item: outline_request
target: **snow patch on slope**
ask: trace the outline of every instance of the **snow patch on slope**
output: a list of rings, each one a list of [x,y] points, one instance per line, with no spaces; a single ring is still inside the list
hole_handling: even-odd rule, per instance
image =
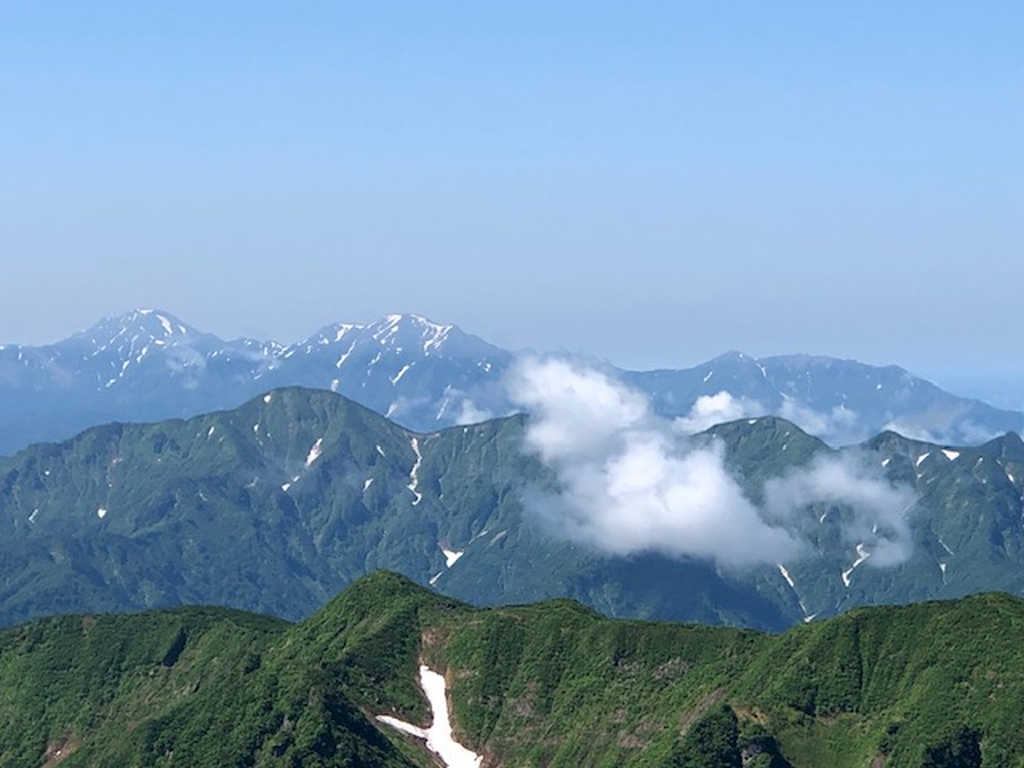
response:
[[[465,551],[454,551],[445,549],[441,549],[446,559],[446,567],[451,568],[463,555]]]
[[[797,592],[794,580],[788,570],[780,562],[777,566],[780,573],[788,584],[796,597],[803,616],[803,622],[808,623],[816,617],[817,613],[813,614],[809,614],[805,604]]]
[[[344,365],[346,361],[352,353],[357,343],[353,342],[345,353],[344,352],[335,364],[335,367],[339,369]]]
[[[438,756],[447,768],[479,768],[482,763],[482,756],[478,755],[454,740],[450,723],[445,680],[443,676],[430,670],[427,666],[421,665],[419,669],[421,686],[430,704],[433,714],[433,723],[427,730],[393,717],[385,715],[377,716],[377,720],[410,735],[426,741],[427,748]]]
[[[413,466],[410,472],[410,483],[406,486],[415,496],[412,506],[418,505],[422,499],[422,494],[418,490],[418,474],[422,461],[422,457],[417,436],[411,439],[411,446],[416,458]]]
[[[310,449],[305,462],[305,466],[308,468],[319,458],[322,453],[323,438],[319,438]]]
[[[850,578],[853,571],[869,557],[871,553],[867,551],[863,543],[861,543],[856,546],[858,557],[848,570],[844,571],[842,574],[842,579],[846,587],[848,588],[851,582]]]
[[[398,373],[393,377],[389,377],[390,382],[393,386],[398,384],[398,383],[407,372],[412,367],[412,363],[404,365]]]
[[[787,583],[789,584],[790,588],[795,590],[795,585],[794,581],[786,568],[781,564],[776,564],[781,574]]]

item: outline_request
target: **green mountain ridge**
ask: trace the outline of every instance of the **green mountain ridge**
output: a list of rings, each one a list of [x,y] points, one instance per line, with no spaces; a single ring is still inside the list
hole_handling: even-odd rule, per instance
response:
[[[411,433],[367,409],[327,391],[287,388],[256,397],[237,409],[153,424],[114,424],[91,429],[63,443],[34,445],[0,462],[0,625],[56,613],[119,612],[187,604],[216,604],[301,620],[357,578],[377,568],[389,568],[473,604],[525,603],[555,597],[572,597],[607,615],[694,621],[780,630],[812,615],[829,616],[858,605],[954,597],[985,590],[1024,591],[1024,530],[1021,519],[1024,444],[1014,434],[972,449],[936,446],[885,433],[854,448],[835,450],[779,417],[749,419],[718,426],[693,440],[720,442],[728,467],[752,501],[760,501],[765,481],[811,464],[819,457],[852,457],[873,465],[892,482],[905,484],[920,497],[909,519],[912,548],[908,560],[893,567],[851,566],[859,555],[840,527],[853,512],[839,503],[816,503],[798,511],[793,524],[808,545],[796,562],[758,566],[739,571],[722,569],[704,561],[651,554],[615,558],[554,536],[525,501],[530,494],[558,492],[558,478],[523,448],[526,417],[518,416],[427,434]]]
[[[423,744],[375,721],[381,713],[424,724],[431,716],[415,676],[420,662],[445,675],[457,737],[492,766],[722,766],[939,768],[1024,765],[1024,645],[1024,600],[999,593],[900,607],[865,608],[775,635],[747,630],[605,618],[570,600],[481,610],[440,595],[389,571],[365,576],[300,624],[218,608],[188,608],[121,616],[69,616],[38,620],[0,633],[0,766],[300,766],[432,766]]]

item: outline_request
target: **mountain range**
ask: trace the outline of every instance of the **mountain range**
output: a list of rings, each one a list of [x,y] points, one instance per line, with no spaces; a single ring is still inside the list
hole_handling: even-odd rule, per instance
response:
[[[571,596],[607,615],[694,621],[776,630],[864,605],[952,597],[993,589],[1024,593],[1024,442],[1014,433],[975,447],[934,445],[886,432],[855,446],[837,450],[778,417],[749,418],[721,425],[683,441],[691,455],[716,456],[740,489],[730,505],[753,504],[775,519],[771,528],[747,525],[744,563],[649,548],[621,554],[568,535],[545,517],[546,502],[556,502],[565,491],[561,475],[523,442],[532,419],[519,415],[423,434],[411,432],[374,412],[329,391],[286,387],[263,394],[234,409],[150,424],[111,424],[86,430],[67,442],[31,445],[0,464],[0,624],[56,613],[134,610],[188,604],[217,604],[295,619],[311,614],[339,590],[374,568],[390,568],[457,598],[484,605],[516,603]],[[795,543],[775,554],[757,537],[781,532]],[[891,496],[903,508],[877,512],[878,499]],[[735,544],[727,529],[715,546],[719,555]],[[817,477],[843,487],[842,492],[814,488]]]
[[[12,454],[0,462],[0,626],[0,647],[0,766],[434,765],[444,739],[432,674],[451,710],[457,749],[471,765],[643,765],[782,768],[822,765],[951,768],[1012,765],[1021,761],[1021,665],[1016,628],[1024,624],[1024,602],[995,590],[1024,595],[1024,442],[1014,430],[1021,415],[955,397],[902,370],[805,355],[757,360],[735,352],[689,370],[630,372],[563,359],[517,356],[424,317],[395,315],[369,326],[335,325],[292,347],[249,340],[225,343],[159,311],[138,310],[46,348],[0,347],[1,412]],[[728,627],[689,626],[636,620],[667,619]],[[60,440],[22,445],[36,433]]]
[[[372,324],[335,323],[290,346],[251,339],[226,341],[194,329],[165,311],[140,309],[107,319],[62,341],[43,346],[0,345],[0,453],[8,455],[33,442],[63,440],[88,427],[112,421],[150,421],[194,415],[235,406],[269,389],[288,385],[325,389],[343,394],[415,431],[429,432],[451,425],[477,422],[518,411],[504,380],[518,356],[460,330],[416,315],[390,315]],[[798,355],[758,360],[735,351],[693,368],[636,372],[605,368],[649,397],[656,413],[698,425],[694,432],[730,417],[779,415],[833,444],[855,443],[886,428],[937,442],[976,444],[1008,431],[1024,431],[1024,415],[949,394],[896,366],[877,367],[846,360]]]
[[[1024,600],[996,594],[910,606],[864,609],[775,635],[732,629],[606,619],[570,601],[481,610],[426,590],[393,573],[377,572],[360,580],[300,624],[221,609],[189,608],[127,616],[78,615],[40,620],[0,633],[0,766],[194,767],[237,765],[406,767],[439,765],[420,737],[439,712],[418,686],[417,667],[437,674],[458,741],[470,752],[465,766],[698,766],[702,768],[861,768],[984,768],[1019,764],[1024,751],[1024,667],[1017,630],[1024,624]]]

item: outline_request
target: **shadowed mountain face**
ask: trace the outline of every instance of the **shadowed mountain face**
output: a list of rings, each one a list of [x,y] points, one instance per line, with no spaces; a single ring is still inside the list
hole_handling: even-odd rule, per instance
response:
[[[299,625],[225,609],[197,608],[123,616],[72,616],[48,619],[0,632],[0,730],[3,734],[0,766],[53,765],[79,766],[170,765],[435,766],[423,743],[377,720],[383,714],[424,727],[433,717],[416,678],[421,663],[444,676],[457,740],[482,756],[484,766],[674,765],[833,768],[1013,765],[1023,752],[1024,678],[1018,630],[1024,623],[1024,602],[997,593],[913,606],[863,609],[774,636],[743,630],[606,619],[568,600],[483,611],[431,592],[394,573],[378,572],[361,579]]]
[[[287,388],[260,395],[237,408],[184,420],[93,428],[64,443],[33,445],[0,464],[0,610],[3,624],[57,612],[118,611],[184,604],[218,604],[298,619],[311,613],[340,589],[374,568],[390,568],[450,595],[482,604],[504,604],[570,596],[609,615],[675,619],[776,629],[859,605],[959,596],[983,590],[1024,591],[1022,507],[1024,446],[1015,434],[972,448],[939,446],[884,433],[855,448],[835,450],[784,420],[772,417],[727,423],[688,440],[689,450],[714,449],[745,498],[798,543],[783,562],[757,557],[738,568],[710,559],[638,551],[625,557],[566,535],[547,514],[566,491],[558,474],[524,447],[525,417],[517,416],[425,434],[413,433],[342,397],[322,390]],[[897,488],[910,505],[897,518],[865,523],[861,506],[874,502],[853,486],[845,496],[823,494],[811,484],[822,473],[848,464],[872,479],[867,489]],[[900,551],[884,550],[892,539]]]
[[[249,339],[225,341],[190,327],[170,314],[157,310],[137,310],[101,322],[63,341],[43,347],[0,346],[0,454],[10,454],[35,441],[65,439],[87,427],[113,421],[149,421],[188,416],[235,406],[273,387],[299,386],[337,391],[413,430],[429,432],[452,425],[479,422],[515,411],[504,383],[513,355],[457,328],[414,315],[391,315],[369,325],[335,324],[291,346]],[[1024,413],[998,410],[977,401],[955,397],[895,366],[880,368],[832,358],[797,356],[757,359],[731,352],[691,369],[620,373],[622,380],[648,395],[657,414],[695,419],[715,396],[728,397],[726,413],[741,416],[780,415],[834,444],[856,442],[887,428],[935,441],[976,444],[1002,432],[1024,430]]]

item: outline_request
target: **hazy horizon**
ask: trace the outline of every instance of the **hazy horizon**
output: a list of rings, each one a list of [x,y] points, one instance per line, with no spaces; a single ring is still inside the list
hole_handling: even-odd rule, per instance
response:
[[[156,306],[224,339],[246,336],[291,342],[335,321],[369,322],[389,312],[414,312],[453,324],[506,348],[564,349],[631,368],[686,367],[733,349],[757,356],[805,352],[900,366],[935,380],[1021,380],[1024,363],[1007,339],[1024,284],[1024,51],[1024,6],[1000,1],[978,9],[944,1],[923,6],[868,2],[849,9],[806,3],[696,7],[659,1],[633,4],[562,2],[496,8],[461,2],[435,6],[183,2],[161,7],[100,2],[75,7],[14,1],[0,9],[0,94],[9,108],[0,128],[0,237],[9,288],[0,309],[0,343],[45,344],[133,307]]]

